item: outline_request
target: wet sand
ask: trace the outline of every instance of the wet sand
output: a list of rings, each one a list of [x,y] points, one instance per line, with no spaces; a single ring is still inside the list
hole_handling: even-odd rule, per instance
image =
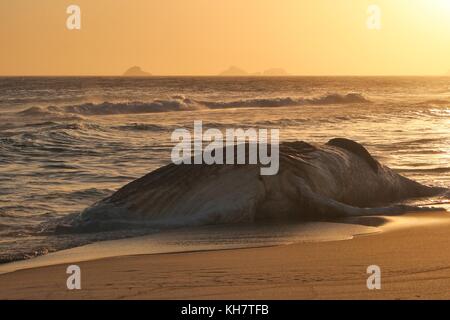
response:
[[[76,263],[81,267],[82,290],[69,291],[66,287],[66,264],[27,269],[0,275],[0,299],[7,299],[450,299],[450,213],[439,212],[426,215],[427,223],[417,223],[422,217],[413,215],[412,220],[405,219],[402,227],[388,224],[382,232],[357,237],[351,240],[304,243],[267,247],[181,253],[123,256]],[[381,269],[381,290],[368,290],[366,284],[368,276],[366,270],[369,265],[378,265]]]

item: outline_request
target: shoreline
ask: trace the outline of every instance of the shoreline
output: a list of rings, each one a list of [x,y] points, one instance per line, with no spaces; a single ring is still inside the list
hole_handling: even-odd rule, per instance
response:
[[[412,215],[413,219],[430,219],[430,223],[409,225],[405,227],[389,226],[383,232],[365,236],[359,236],[347,241],[335,241],[299,243],[268,247],[232,249],[224,250],[111,257],[77,263],[82,271],[82,289],[70,291],[66,287],[66,264],[61,264],[22,270],[0,275],[0,299],[7,299],[446,299],[450,298],[450,255],[449,248],[450,214],[443,212],[425,215],[427,216]],[[379,265],[381,269],[382,290],[367,290],[366,283],[368,276],[366,270],[369,265]]]
[[[184,253],[241,249],[249,249],[278,246],[297,243],[350,240],[357,236],[374,234],[381,231],[377,226],[381,225],[371,219],[370,223],[359,223],[359,221],[314,222],[287,224],[289,223],[271,224],[218,225],[171,229],[152,234],[133,237],[97,241],[87,244],[57,251],[28,259],[13,261],[8,263],[0,264],[0,275],[12,272],[55,265],[129,256]]]

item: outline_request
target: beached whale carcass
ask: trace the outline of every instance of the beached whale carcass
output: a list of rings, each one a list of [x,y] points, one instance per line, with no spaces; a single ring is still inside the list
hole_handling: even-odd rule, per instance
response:
[[[336,217],[391,214],[397,214],[412,210],[432,210],[432,208],[419,208],[394,204],[404,199],[435,196],[449,190],[442,188],[425,186],[400,175],[376,161],[361,144],[348,139],[336,138],[323,145],[317,146],[302,141],[281,143],[279,147],[279,173],[272,176],[260,176],[259,164],[231,165],[208,165],[170,164],[160,168],[126,185],[109,197],[88,208],[75,219],[73,226],[94,228],[106,225],[110,223],[170,225],[195,225],[246,222],[270,219],[293,219],[315,220]]]

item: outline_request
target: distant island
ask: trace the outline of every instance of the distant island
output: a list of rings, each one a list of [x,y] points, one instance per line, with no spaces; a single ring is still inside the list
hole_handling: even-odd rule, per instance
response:
[[[288,76],[289,74],[284,69],[280,68],[273,68],[262,71],[264,72],[259,72],[249,73],[241,68],[234,66],[232,66],[227,69],[223,71],[218,74],[220,76]]]
[[[130,68],[123,74],[123,76],[128,77],[140,77],[151,76],[152,74],[142,70],[139,66],[134,66]]]
[[[234,66],[232,66],[218,74],[220,75],[218,76],[244,76],[248,75],[248,73],[242,69],[238,67]]]

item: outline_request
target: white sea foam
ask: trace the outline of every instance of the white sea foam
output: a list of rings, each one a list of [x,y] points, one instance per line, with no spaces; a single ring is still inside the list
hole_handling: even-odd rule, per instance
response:
[[[260,98],[224,101],[211,101],[190,99],[183,96],[174,96],[167,100],[159,99],[148,102],[142,102],[138,101],[130,102],[104,102],[99,104],[89,103],[60,107],[53,106],[47,107],[31,107],[19,112],[19,115],[26,116],[40,117],[45,116],[59,116],[63,113],[88,116],[93,115],[140,114],[162,112],[185,111],[191,111],[205,109],[246,108],[266,108],[311,105],[333,105],[361,103],[371,102],[359,93],[349,93],[347,94],[327,94],[322,96],[309,98],[296,98],[290,97],[276,98]]]

